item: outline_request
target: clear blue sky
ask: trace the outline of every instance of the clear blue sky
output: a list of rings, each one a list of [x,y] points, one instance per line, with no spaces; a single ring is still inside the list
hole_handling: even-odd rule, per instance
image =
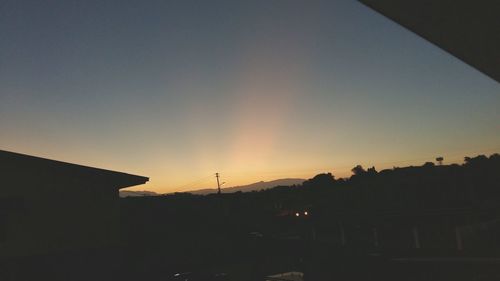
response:
[[[356,1],[310,1],[278,0],[247,1],[0,1],[0,149],[8,150],[149,176],[152,182],[138,188],[162,192],[214,186],[213,172],[220,172],[229,186],[282,177],[309,177],[320,172],[332,172],[338,176],[346,176],[355,164],[380,168],[419,164],[443,155],[446,162],[460,161],[464,155],[500,152],[500,84]]]

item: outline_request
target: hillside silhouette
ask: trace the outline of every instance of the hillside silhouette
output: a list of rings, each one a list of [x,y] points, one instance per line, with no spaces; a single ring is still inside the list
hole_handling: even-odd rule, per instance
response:
[[[17,189],[5,189],[2,201],[4,232],[0,233],[5,251],[0,267],[0,280],[249,280],[281,280],[275,276],[289,276],[281,273],[297,272],[305,280],[395,280],[498,280],[500,253],[500,154],[465,157],[463,164],[442,165],[442,157],[436,157],[437,164],[429,162],[416,166],[396,167],[379,171],[374,167],[354,166],[350,178],[336,178],[331,172],[321,173],[299,184],[278,186],[266,189],[202,195],[187,193],[176,193],[159,196],[133,196],[118,198],[120,187],[126,188],[147,182],[150,178],[3,151],[2,167],[9,186],[18,185]],[[32,177],[24,177],[23,171],[29,171]]]
[[[136,278],[150,274],[165,276],[180,271],[224,272],[239,280],[263,280],[263,276],[289,271],[303,271],[305,280],[328,280],[333,277],[354,280],[397,280],[408,279],[412,272],[434,274],[448,280],[469,280],[487,266],[495,277],[499,272],[489,266],[490,260],[500,256],[500,178],[500,154],[488,156],[465,157],[463,164],[440,165],[428,162],[419,166],[399,167],[377,171],[375,167],[365,168],[359,165],[353,168],[351,177],[338,179],[331,173],[321,173],[296,186],[280,186],[260,191],[199,195],[187,193],[178,193],[155,197],[130,197],[121,199],[123,256],[141,256],[141,261],[125,261],[125,267],[135,268]],[[435,262],[437,261],[457,260],[453,269]],[[473,266],[464,264],[478,258],[482,261]],[[418,261],[400,264],[401,259]],[[419,260],[428,261],[423,265]],[[127,278],[135,278],[132,273]]]
[[[275,187],[280,186],[288,186],[299,185],[303,183],[306,179],[292,178],[287,178],[283,179],[279,179],[270,181],[260,181],[252,184],[223,188],[222,191],[226,193],[239,192],[243,192],[258,191]],[[187,191],[188,193],[200,195],[205,195],[214,193],[218,193],[216,188],[207,188],[205,189],[200,189],[191,191]]]
[[[124,190],[120,190],[119,192],[119,196],[122,197],[128,197],[147,196],[158,196],[159,194],[155,192],[149,191],[140,191]]]

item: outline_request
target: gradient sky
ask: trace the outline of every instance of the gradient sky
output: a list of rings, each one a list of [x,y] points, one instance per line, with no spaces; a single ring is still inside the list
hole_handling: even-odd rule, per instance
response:
[[[148,176],[151,182],[133,189],[167,192],[215,186],[214,172],[220,172],[229,186],[285,177],[310,177],[321,172],[332,172],[338,177],[350,175],[349,170],[357,164],[381,168],[420,164],[443,155],[446,163],[460,161],[465,155],[500,152],[500,84],[405,29],[355,1],[297,1],[291,0],[231,1],[37,1],[2,0],[0,4],[0,149]]]

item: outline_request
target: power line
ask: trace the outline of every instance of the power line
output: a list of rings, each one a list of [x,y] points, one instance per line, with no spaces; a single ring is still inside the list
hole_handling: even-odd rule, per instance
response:
[[[198,183],[209,181],[207,180],[213,176],[211,175],[209,176],[205,176],[201,178],[199,178],[193,181],[186,184],[180,186],[175,189],[178,190],[195,185],[196,184],[200,184]]]

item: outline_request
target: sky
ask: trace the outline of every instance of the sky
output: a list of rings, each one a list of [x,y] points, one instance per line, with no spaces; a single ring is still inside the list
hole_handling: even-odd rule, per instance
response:
[[[151,177],[150,182],[132,189],[162,192],[183,191],[216,186],[215,171],[230,186],[288,177],[309,178],[321,172],[331,172],[338,177],[349,177],[351,168],[358,164],[379,169],[422,164],[443,155],[445,163],[460,162],[464,156],[500,152],[500,84],[402,27],[355,1],[307,1],[285,0],[227,1],[93,1],[34,1],[2,0],[0,4],[0,149]]]

